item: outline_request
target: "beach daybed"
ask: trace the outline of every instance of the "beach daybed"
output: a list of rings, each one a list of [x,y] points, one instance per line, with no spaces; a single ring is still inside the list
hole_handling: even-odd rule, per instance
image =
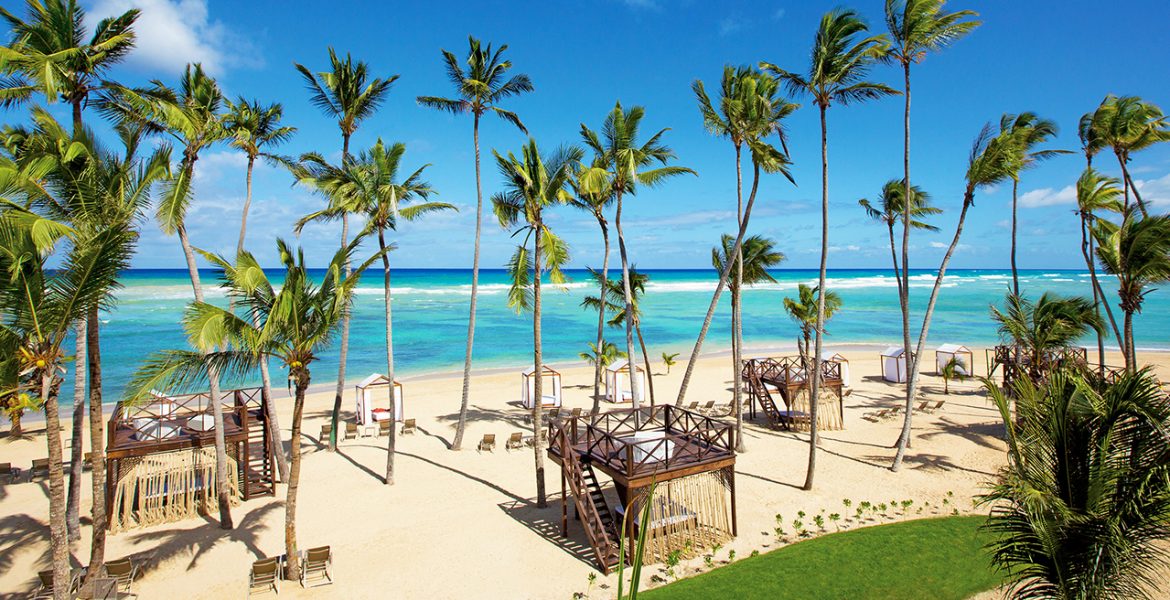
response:
[[[953,359],[957,360],[959,364],[958,369],[959,373],[964,376],[970,376],[973,372],[973,352],[965,346],[954,344],[942,344],[936,350],[936,372],[941,373],[946,365]]]
[[[888,346],[881,354],[882,376],[885,381],[896,383],[906,383],[908,376],[908,371],[905,353],[905,348],[898,346]]]
[[[356,407],[357,423],[363,425],[370,425],[377,421],[390,418],[389,408],[376,408],[375,405],[389,407],[390,403],[389,396],[390,381],[388,377],[382,374],[374,373],[362,380],[356,387]],[[404,419],[403,386],[396,380],[393,384],[394,394],[394,420],[401,423]]]
[[[542,365],[542,407],[561,407],[562,393],[561,374],[547,365]],[[522,377],[521,402],[525,409],[534,409],[535,387],[536,380],[534,367],[531,367],[521,373]]]
[[[630,379],[631,375],[629,360],[623,359],[606,366],[605,391],[605,399],[610,402],[619,403],[631,402],[633,398],[633,390]],[[635,365],[640,391],[640,397],[644,400],[649,399],[647,380],[645,370],[641,366]]]

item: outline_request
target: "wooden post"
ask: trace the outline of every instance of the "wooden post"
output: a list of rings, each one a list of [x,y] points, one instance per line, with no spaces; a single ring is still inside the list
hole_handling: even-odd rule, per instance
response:
[[[565,452],[564,445],[562,445],[561,470],[562,506],[562,537],[568,537],[567,506],[566,473],[566,462],[571,458]]]
[[[733,537],[738,536],[737,521],[737,510],[735,484],[735,473],[734,466],[725,467],[728,470],[731,496],[731,510],[732,532]]]

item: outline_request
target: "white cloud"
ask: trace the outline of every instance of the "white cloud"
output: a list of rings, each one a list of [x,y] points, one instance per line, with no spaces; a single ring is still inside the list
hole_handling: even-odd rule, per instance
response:
[[[929,244],[931,248],[942,249],[947,248],[948,244],[941,242],[933,241]]]
[[[210,16],[206,0],[96,0],[88,10],[88,27],[93,28],[98,20],[136,8],[142,11],[135,25],[136,49],[127,57],[126,64],[148,71],[164,71],[172,77],[182,71],[187,63],[201,62],[206,70],[217,76],[230,67],[260,67],[264,62],[249,41]]]
[[[1135,180],[1134,184],[1139,192],[1142,196],[1142,200],[1148,204],[1159,205],[1170,205],[1170,173],[1160,178],[1145,180]]]
[[[1007,219],[1002,219],[1004,220],[997,221],[995,225],[999,228],[1004,229],[1009,229],[1011,226],[1011,220]]]
[[[719,36],[728,36],[743,29],[746,25],[746,23],[743,19],[736,16],[730,16],[725,18],[720,22],[719,29]]]
[[[1019,204],[1024,207],[1031,208],[1060,205],[1069,204],[1075,204],[1076,200],[1076,191],[1074,186],[1070,185],[1055,191],[1053,188],[1043,188],[1027,192],[1019,197]]]
[[[778,8],[773,14],[773,20],[780,20],[784,18],[786,11],[784,8]]]

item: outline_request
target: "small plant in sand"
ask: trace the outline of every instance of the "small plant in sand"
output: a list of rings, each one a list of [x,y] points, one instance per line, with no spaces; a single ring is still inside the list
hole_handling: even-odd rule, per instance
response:
[[[825,518],[819,514],[814,517],[814,522],[820,532],[825,532]]]
[[[760,553],[758,549],[753,549],[750,555],[750,557],[754,557],[759,556]]]
[[[668,553],[666,561],[666,574],[668,579],[674,579],[676,575],[675,569],[681,561],[682,552],[679,548]]]
[[[841,529],[841,523],[840,525],[841,515],[838,513],[831,513],[828,517],[829,521],[833,523],[838,533]]]
[[[735,550],[731,549],[728,554],[728,558],[727,562],[729,563],[734,562],[736,554]]]
[[[914,503],[912,499],[902,500],[901,504],[902,514],[906,515]]]
[[[704,566],[709,569],[713,568],[713,554],[708,554],[703,557],[704,562]]]

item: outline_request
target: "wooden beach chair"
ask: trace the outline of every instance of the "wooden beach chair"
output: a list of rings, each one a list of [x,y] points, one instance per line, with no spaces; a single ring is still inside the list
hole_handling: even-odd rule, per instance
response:
[[[33,459],[29,477],[30,482],[37,477],[47,477],[49,473],[49,461],[48,457],[43,459]]]
[[[417,429],[416,424],[416,419],[405,419],[402,428],[401,433],[405,435],[411,435],[415,434]]]
[[[946,400],[939,400],[931,406],[924,408],[925,412],[929,413],[933,413],[938,411],[942,409],[945,404]]]
[[[707,403],[698,409],[698,412],[705,415],[709,413],[714,409],[715,405],[715,401],[708,401]]]
[[[19,477],[21,472],[19,468],[15,468],[11,466],[11,463],[0,463],[0,481],[7,483],[16,483]]]
[[[33,598],[38,599],[50,599],[54,598],[53,570],[47,570],[38,572],[38,580],[39,586]],[[79,590],[82,579],[85,574],[85,570],[76,568],[71,569],[70,580],[68,584],[68,596],[72,598],[76,595]]]
[[[107,576],[116,580],[116,586],[120,597],[123,595],[134,595],[132,591],[133,583],[138,574],[138,566],[129,558],[125,558],[106,563]]]
[[[389,435],[393,426],[393,422],[388,419],[378,421],[378,425],[377,436]]]
[[[523,445],[523,436],[522,432],[513,432],[510,436],[506,443],[506,450],[521,449]]]
[[[548,412],[548,419],[554,419],[559,418],[560,412],[561,411],[560,407],[555,407]]]
[[[332,584],[332,559],[330,545],[306,550],[303,559],[301,567],[301,585],[305,588]]]
[[[266,558],[261,560],[253,562],[249,578],[249,596],[258,593],[264,593],[270,590],[278,594],[280,593],[280,582],[283,577],[281,565],[277,558]]]
[[[697,411],[699,405],[698,401],[694,401],[689,404],[689,405],[685,407],[685,409],[692,412]]]
[[[332,432],[332,427],[331,423],[327,423],[322,425],[321,426],[319,439],[319,443],[323,445],[328,443],[328,439],[329,439]]]
[[[916,412],[927,412],[927,407],[932,403],[928,400],[919,403],[919,404],[915,409]]]
[[[479,442],[477,450],[481,452],[485,450],[489,451],[493,451],[496,444],[495,438],[495,434],[484,434],[483,439]]]
[[[582,414],[582,408],[579,407],[577,408],[572,409],[571,413],[571,417],[573,418],[577,418],[581,416]]]
[[[359,432],[357,422],[347,421],[346,424],[344,439],[355,439],[359,436]]]

